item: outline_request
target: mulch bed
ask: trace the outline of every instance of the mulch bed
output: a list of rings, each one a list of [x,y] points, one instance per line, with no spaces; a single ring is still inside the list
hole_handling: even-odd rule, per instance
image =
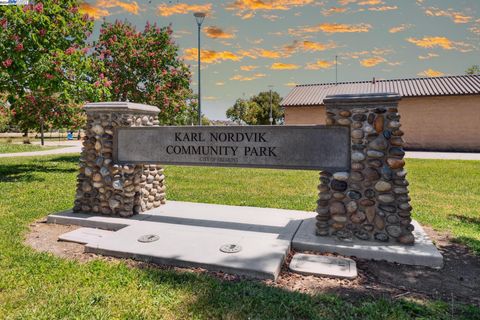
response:
[[[431,299],[447,301],[454,304],[459,303],[472,304],[480,306],[480,257],[472,254],[466,246],[452,242],[448,233],[437,232],[427,227],[423,227],[444,256],[445,266],[440,270],[424,267],[404,265],[382,261],[375,261],[353,258],[357,262],[358,276],[355,280],[348,280],[297,274],[288,270],[288,263],[293,255],[293,251],[288,258],[277,281],[263,280],[264,284],[288,290],[301,292],[309,294],[326,293],[336,294],[348,300],[353,300],[366,297],[381,297],[389,299],[407,298],[424,300]],[[59,235],[80,228],[76,226],[70,226],[46,224],[43,220],[30,225],[30,231],[26,236],[26,243],[37,251],[48,252],[63,258],[76,260],[83,263],[96,259],[111,261],[118,261],[123,259],[101,256],[84,252],[84,246],[76,243],[57,241]],[[182,272],[206,273],[226,281],[238,281],[246,278],[219,272],[211,272],[198,268],[182,268],[162,266],[130,260],[124,260],[130,267],[172,269]]]

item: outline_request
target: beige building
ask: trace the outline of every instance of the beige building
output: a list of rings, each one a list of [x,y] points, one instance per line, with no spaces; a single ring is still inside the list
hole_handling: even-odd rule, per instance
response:
[[[412,150],[465,151],[480,151],[480,75],[461,75],[430,78],[421,78],[356,82],[340,83],[336,84],[332,83],[309,85],[298,85],[284,98],[281,104],[285,110],[285,124],[290,125],[300,125],[325,124],[325,107],[322,99],[329,95],[391,92],[399,94],[403,97],[399,105],[399,109],[406,148]]]

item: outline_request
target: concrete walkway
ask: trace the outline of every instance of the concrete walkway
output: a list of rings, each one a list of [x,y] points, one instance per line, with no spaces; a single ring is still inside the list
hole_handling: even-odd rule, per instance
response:
[[[480,160],[480,153],[469,153],[447,152],[425,152],[407,151],[405,157],[405,158],[418,159],[432,159],[453,160]]]
[[[63,141],[59,142],[51,141],[46,141],[45,144],[47,146],[61,146],[61,148],[49,150],[41,151],[22,152],[14,153],[8,153],[0,154],[0,158],[15,157],[41,156],[49,155],[70,154],[80,154],[82,147],[82,141]],[[38,142],[33,144],[39,144]]]

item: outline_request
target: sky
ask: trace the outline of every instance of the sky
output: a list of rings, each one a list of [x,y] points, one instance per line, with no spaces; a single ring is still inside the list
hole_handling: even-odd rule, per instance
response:
[[[202,29],[201,53],[202,57],[202,110],[209,119],[226,119],[225,112],[239,98],[247,98],[261,91],[274,90],[285,96],[296,84],[305,84],[335,82],[336,75],[335,60],[337,55],[338,82],[378,79],[392,79],[463,74],[468,67],[480,63],[480,0],[232,0],[217,1],[143,0],[139,1],[119,0],[89,0],[82,4],[82,10],[95,17],[95,31],[91,37],[98,37],[99,26],[104,21],[127,20],[136,25],[138,29],[143,29],[147,21],[163,26],[171,24],[180,54],[192,70],[192,90],[197,93],[197,27],[193,13],[199,11],[207,13]]]

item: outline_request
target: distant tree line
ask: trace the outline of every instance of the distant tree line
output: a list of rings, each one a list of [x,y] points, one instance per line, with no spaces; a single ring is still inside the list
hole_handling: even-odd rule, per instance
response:
[[[226,116],[231,120],[238,123],[242,123],[250,125],[266,125],[270,124],[270,107],[272,111],[272,120],[273,124],[282,124],[284,121],[284,113],[280,106],[281,98],[277,92],[264,91],[247,99],[240,98],[236,100],[235,104],[226,111]]]

